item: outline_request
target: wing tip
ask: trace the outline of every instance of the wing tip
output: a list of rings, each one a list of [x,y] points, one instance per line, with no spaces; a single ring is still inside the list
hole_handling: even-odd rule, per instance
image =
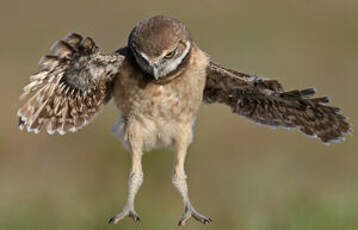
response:
[[[68,43],[73,47],[77,47],[81,42],[83,39],[82,35],[79,34],[74,32],[70,32],[72,33],[68,33],[64,38],[64,41]]]
[[[72,46],[66,42],[62,40],[61,40],[54,42],[52,46],[50,48],[50,52],[57,56],[58,56],[61,58],[67,58],[71,56],[74,51]]]
[[[332,144],[345,142],[346,140],[347,139],[343,136],[341,136],[325,141],[322,140],[322,143],[326,146],[330,146]]]

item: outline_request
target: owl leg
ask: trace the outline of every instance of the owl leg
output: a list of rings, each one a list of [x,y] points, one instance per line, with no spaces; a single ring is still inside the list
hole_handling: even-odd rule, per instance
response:
[[[128,199],[126,204],[122,211],[111,218],[110,217],[109,223],[116,223],[128,216],[134,220],[135,222],[139,222],[141,221],[134,209],[134,203],[136,195],[141,185],[142,185],[143,179],[142,162],[141,164],[142,156],[142,152],[141,148],[133,148],[132,146],[132,166],[131,171],[129,177],[128,186],[129,184],[128,191]]]
[[[187,221],[192,217],[196,220],[204,224],[209,223],[212,221],[211,219],[206,217],[195,210],[190,201],[188,193],[188,189],[186,180],[186,176],[184,168],[184,163],[188,145],[185,145],[179,144],[176,149],[177,149],[175,158],[174,163],[174,167],[172,179],[172,182],[176,189],[177,189],[183,200],[185,209],[184,208],[184,213],[178,224],[180,226],[184,226]]]

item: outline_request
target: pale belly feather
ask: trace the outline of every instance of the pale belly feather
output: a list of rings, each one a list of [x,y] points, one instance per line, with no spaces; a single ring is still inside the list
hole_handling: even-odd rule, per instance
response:
[[[185,133],[188,138],[186,142],[191,143],[193,136],[193,127],[195,119],[195,116],[200,104],[195,98],[191,98],[191,100],[184,100],[184,96],[185,90],[180,89],[181,93],[171,88],[169,89],[164,86],[157,86],[153,93],[153,89],[151,89],[149,93],[144,94],[144,98],[140,97],[136,99],[128,99],[132,106],[131,113],[127,116],[121,109],[119,118],[114,125],[112,129],[113,134],[121,141],[122,145],[129,150],[128,135],[131,130],[137,133],[142,142],[144,151],[148,151],[154,148],[173,148],[173,146],[177,136]],[[137,91],[136,96],[141,95],[141,93]],[[153,94],[157,96],[148,97]]]
[[[143,151],[149,151],[154,148],[168,148],[173,149],[174,145],[175,138],[181,131],[190,132],[187,142],[190,144],[193,138],[193,133],[194,119],[189,129],[185,127],[186,130],[183,130],[184,126],[178,125],[177,121],[160,119],[154,120],[150,118],[146,117],[142,117],[140,122],[132,121],[130,125],[132,126],[136,126],[135,130],[136,129],[140,132],[143,142]],[[128,133],[127,131],[128,123],[125,118],[121,114],[118,119],[115,123],[112,128],[112,133],[121,143],[128,151],[130,151],[129,144]]]

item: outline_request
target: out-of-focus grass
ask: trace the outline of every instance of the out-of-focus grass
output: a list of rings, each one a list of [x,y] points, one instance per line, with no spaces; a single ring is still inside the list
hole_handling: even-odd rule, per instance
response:
[[[19,105],[17,99],[30,73],[36,71],[36,62],[48,49],[52,42],[73,31],[92,36],[104,50],[111,51],[123,46],[133,25],[144,18],[158,14],[165,14],[179,18],[186,23],[197,43],[217,61],[242,71],[280,80],[288,89],[315,86],[322,95],[330,94],[334,105],[339,105],[354,124],[358,112],[355,93],[358,82],[357,74],[358,46],[358,3],[352,0],[336,1],[227,1],[209,0],[204,1],[147,1],[139,3],[132,1],[96,1],[78,2],[62,1],[57,3],[42,1],[5,1],[0,8],[1,43],[0,48],[1,74],[2,78],[0,103],[2,110],[0,117],[0,229],[131,229],[135,228],[174,229],[183,211],[181,200],[170,183],[172,153],[168,150],[158,150],[145,154],[144,159],[145,181],[137,200],[137,211],[143,221],[142,226],[135,226],[129,218],[114,226],[107,226],[106,219],[120,211],[126,199],[129,156],[108,131],[118,115],[114,107],[108,107],[94,123],[77,133],[63,136],[32,135],[16,130],[16,110]],[[186,166],[192,200],[197,209],[213,218],[214,222],[206,227],[191,221],[185,229],[223,229],[278,230],[312,229],[316,230],[357,229],[358,197],[357,143],[354,137],[348,137],[347,142],[327,147],[296,132],[272,129],[256,125],[232,114],[223,106],[216,105],[202,107],[197,123],[195,140],[190,149]]]

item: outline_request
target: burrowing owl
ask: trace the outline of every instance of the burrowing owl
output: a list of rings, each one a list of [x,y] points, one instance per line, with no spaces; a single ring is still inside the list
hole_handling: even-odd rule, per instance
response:
[[[166,16],[155,16],[136,25],[130,34],[128,45],[109,55],[101,53],[91,38],[86,38],[74,33],[70,34],[63,40],[56,42],[51,48],[51,55],[44,56],[40,61],[41,70],[30,77],[30,82],[24,89],[23,98],[28,98],[24,106],[18,110],[19,128],[37,133],[44,129],[50,134],[64,134],[69,131],[74,132],[89,123],[113,96],[116,105],[120,112],[119,118],[113,127],[113,132],[131,154],[132,164],[129,179],[129,193],[127,203],[122,211],[110,219],[109,223],[116,223],[128,215],[137,222],[140,220],[134,209],[135,196],[143,180],[141,160],[143,152],[156,147],[167,147],[176,150],[172,182],[184,200],[185,211],[178,225],[184,225],[191,216],[202,223],[208,223],[212,221],[195,210],[189,200],[184,165],[187,149],[193,138],[193,127],[198,110],[202,103],[222,103],[231,107],[233,112],[259,123],[272,126],[296,127],[305,134],[318,137],[322,142],[327,143],[342,140],[344,135],[350,131],[350,126],[343,115],[339,114],[339,108],[328,106],[328,97],[312,98],[316,90],[312,89],[285,91],[278,81],[260,78],[223,67],[211,61],[210,57],[197,46],[184,24],[177,20]]]

